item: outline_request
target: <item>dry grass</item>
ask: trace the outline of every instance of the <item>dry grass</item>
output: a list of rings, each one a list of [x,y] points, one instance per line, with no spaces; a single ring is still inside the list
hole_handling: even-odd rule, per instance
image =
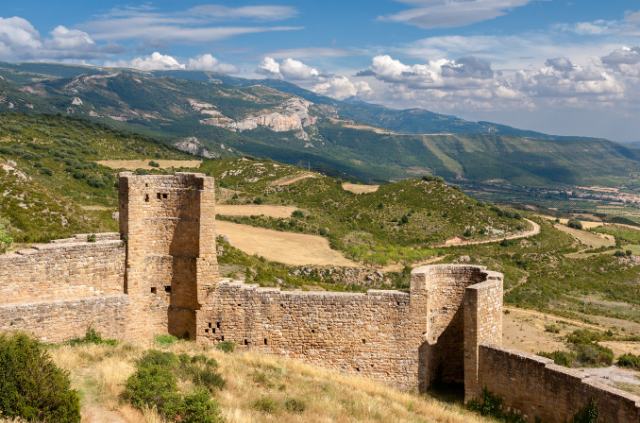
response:
[[[615,246],[615,236],[579,230],[556,224],[555,228],[570,235],[581,243],[591,248],[608,247]],[[592,224],[597,222],[588,222]]]
[[[343,189],[351,192],[357,194],[363,194],[372,193],[377,191],[379,187],[378,185],[362,185],[347,183],[343,183],[342,186]]]
[[[347,259],[340,253],[330,248],[328,240],[319,236],[283,232],[222,221],[216,221],[216,228],[217,233],[228,237],[233,246],[250,255],[256,254],[270,260],[292,265],[345,266],[353,266],[357,268],[357,264]]]
[[[262,205],[216,205],[216,214],[231,216],[245,216],[262,215],[275,218],[287,218],[291,217],[292,213],[299,208],[292,206]]]
[[[201,160],[170,160],[151,159],[147,160],[111,160],[99,161],[96,163],[114,169],[122,169],[120,168],[131,170],[143,169],[150,170],[155,168],[148,165],[152,160],[158,163],[160,168],[198,168],[202,162]]]
[[[298,181],[309,178],[317,178],[317,174],[311,173],[305,173],[301,175],[299,174],[289,175],[272,182],[270,185],[273,186],[282,186],[289,185]]]
[[[579,221],[582,223],[584,229],[591,229],[596,227],[603,226],[603,222],[594,221],[596,222],[588,221],[581,221],[583,220]],[[555,221],[556,219],[555,217],[547,215],[538,215],[538,217],[541,217],[546,219]],[[569,220],[570,219],[562,218],[559,223],[563,225],[567,225],[567,224]],[[557,228],[561,225],[557,225],[556,228]]]
[[[226,423],[297,422],[319,423],[334,422],[399,422],[479,423],[488,421],[465,410],[457,405],[445,404],[429,397],[399,391],[369,379],[343,375],[296,361],[248,352],[244,353],[226,354],[214,349],[206,349],[191,342],[179,342],[165,349],[175,353],[202,354],[219,362],[219,370],[227,382],[226,387],[216,395]],[[117,395],[122,391],[124,382],[133,371],[135,360],[143,355],[149,346],[132,346],[127,344],[116,346],[95,346],[61,347],[52,350],[52,355],[57,363],[71,372],[74,387],[83,390],[83,423],[130,422],[164,423],[153,410],[138,411],[118,402]],[[276,405],[275,414],[268,414],[252,409],[253,402],[261,398],[270,398]],[[282,404],[290,398],[305,402],[306,410],[300,414],[289,413]]]

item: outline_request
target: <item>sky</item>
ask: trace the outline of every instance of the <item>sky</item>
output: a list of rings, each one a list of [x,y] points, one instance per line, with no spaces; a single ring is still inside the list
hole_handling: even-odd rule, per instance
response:
[[[179,69],[210,70],[248,78],[280,78],[337,100],[357,95],[361,100],[400,109],[419,108],[472,120],[484,120],[552,134],[600,137],[618,141],[640,141],[640,0],[399,0],[215,1],[161,1],[121,3],[113,1],[25,0],[0,3],[0,62],[42,61],[151,69]]]

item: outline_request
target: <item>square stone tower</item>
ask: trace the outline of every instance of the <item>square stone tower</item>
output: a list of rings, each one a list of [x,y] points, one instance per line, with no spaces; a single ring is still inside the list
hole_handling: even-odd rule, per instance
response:
[[[197,315],[200,308],[200,299],[216,287],[219,279],[216,255],[215,230],[215,203],[214,180],[202,174],[190,173],[178,173],[166,176],[135,176],[129,172],[122,172],[119,178],[120,232],[127,245],[125,293],[129,295],[132,302],[131,339],[150,340],[154,334],[164,333],[195,338]]]

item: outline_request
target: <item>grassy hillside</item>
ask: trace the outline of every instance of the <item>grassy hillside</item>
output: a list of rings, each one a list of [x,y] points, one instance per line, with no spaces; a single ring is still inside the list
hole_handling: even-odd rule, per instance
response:
[[[117,209],[116,170],[97,165],[96,161],[111,159],[142,159],[146,160],[171,159],[188,159],[192,157],[176,150],[164,143],[142,136],[120,131],[85,120],[57,116],[0,114],[0,215],[10,220],[16,242],[45,242],[52,239],[65,237],[77,233],[100,232],[117,230],[117,223],[109,217]]]
[[[190,342],[160,338],[163,342],[149,346],[122,344],[113,346],[103,344],[51,347],[50,352],[56,364],[71,373],[72,388],[82,390],[82,407],[83,421],[138,422],[157,423],[164,422],[155,409],[136,409],[126,402],[120,400],[119,396],[125,389],[126,380],[136,371],[137,362],[152,348],[179,356],[185,360],[199,355],[216,362],[216,366],[206,366],[222,376],[223,386],[214,390],[212,395],[219,411],[219,421],[230,423],[269,422],[277,421],[286,422],[418,422],[479,423],[490,421],[466,410],[459,404],[444,403],[428,396],[402,392],[364,378],[343,375],[294,361],[242,351],[227,353],[211,348],[205,348]],[[196,389],[184,371],[179,375],[178,390],[188,395]]]

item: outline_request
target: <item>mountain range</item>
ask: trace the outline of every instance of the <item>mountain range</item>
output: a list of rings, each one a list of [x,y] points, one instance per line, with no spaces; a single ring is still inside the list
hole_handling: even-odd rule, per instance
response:
[[[464,184],[510,184],[539,187],[581,185],[619,186],[635,179],[640,172],[640,150],[602,139],[554,136],[487,122],[473,122],[420,109],[398,110],[367,103],[356,97],[341,101],[320,95],[285,81],[270,79],[252,80],[206,71],[149,71],[40,63],[0,63],[0,112],[41,113],[71,115],[89,119],[163,140],[189,153],[209,158],[219,158],[252,155],[285,163],[325,169],[337,175],[344,173],[365,180],[399,180],[425,173],[431,173]]]

